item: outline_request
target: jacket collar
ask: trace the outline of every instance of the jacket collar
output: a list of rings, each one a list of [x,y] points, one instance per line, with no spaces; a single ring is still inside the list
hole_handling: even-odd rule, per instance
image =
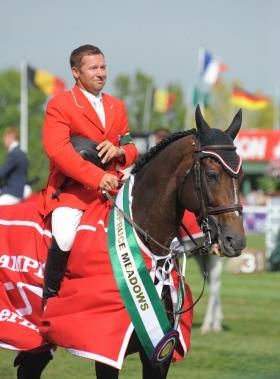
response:
[[[72,95],[73,96],[75,105],[82,111],[85,117],[86,117],[96,126],[104,133],[104,129],[102,124],[97,114],[92,106],[86,97],[79,88],[78,86],[74,86],[71,91]]]
[[[85,117],[86,117],[106,135],[109,131],[111,129],[115,114],[114,105],[105,94],[102,94],[102,101],[104,109],[105,117],[105,129],[103,126],[96,112],[92,106],[89,101],[79,88],[78,86],[74,86],[71,91],[74,101],[75,105],[82,111]]]
[[[113,122],[115,118],[116,114],[115,104],[112,102],[111,97],[105,94],[102,94],[102,99],[105,115],[105,120],[106,125],[105,130],[105,135],[107,135],[111,129],[113,125]]]
[[[17,141],[13,141],[15,142],[12,142],[8,149],[8,152],[10,152],[15,149],[15,148],[19,146],[19,142]]]

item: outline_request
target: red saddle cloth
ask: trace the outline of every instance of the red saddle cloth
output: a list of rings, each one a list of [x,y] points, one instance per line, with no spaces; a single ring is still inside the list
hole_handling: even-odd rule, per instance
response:
[[[107,244],[107,229],[110,207],[109,203],[98,200],[85,212],[80,224],[67,266],[67,272],[63,281],[58,297],[49,299],[43,316],[41,309],[41,299],[44,264],[51,235],[49,228],[45,225],[36,211],[33,202],[10,207],[0,207],[0,346],[21,350],[28,350],[40,347],[50,343],[67,348],[74,354],[100,361],[118,368],[121,368],[130,337],[134,329],[118,290],[113,274]],[[180,360],[189,350],[192,319],[192,312],[187,312],[182,317],[179,327],[180,343],[173,356],[173,360]],[[155,260],[144,253],[144,260],[149,270],[155,269]],[[185,307],[192,305],[191,291],[187,288]],[[174,287],[178,287],[177,276],[172,272],[171,279]]]

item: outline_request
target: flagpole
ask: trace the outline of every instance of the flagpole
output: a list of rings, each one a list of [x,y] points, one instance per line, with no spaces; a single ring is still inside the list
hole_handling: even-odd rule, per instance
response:
[[[200,105],[200,109],[203,117],[205,117],[205,107],[204,103],[203,99],[204,101],[205,91],[205,86],[201,79],[199,82],[199,87],[198,104]]]
[[[185,107],[186,111],[185,120],[185,130],[191,129],[192,127],[193,107],[194,109],[193,102],[193,93],[194,89],[190,84],[187,88],[186,95]]]
[[[20,145],[23,151],[28,152],[28,93],[27,70],[27,64],[23,61],[20,66]]]
[[[198,86],[198,97],[197,102],[200,106],[201,112],[204,117],[204,104],[203,100],[204,96],[204,85],[202,75],[204,67],[203,58],[205,50],[204,48],[200,47],[198,51],[198,68],[197,66],[198,72],[198,79],[199,77]]]
[[[149,131],[150,122],[151,118],[152,106],[153,85],[152,83],[147,86],[145,97],[144,109],[143,120],[142,131],[147,132]]]
[[[275,85],[274,94],[274,116],[273,129],[277,129],[276,130],[280,129],[279,116],[279,84]]]

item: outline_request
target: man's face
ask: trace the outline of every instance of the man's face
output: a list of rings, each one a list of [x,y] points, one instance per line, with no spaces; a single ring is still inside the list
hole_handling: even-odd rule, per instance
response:
[[[12,142],[16,141],[15,140],[14,136],[12,134],[6,133],[8,134],[4,134],[3,138],[4,146],[8,149]]]
[[[102,90],[105,84],[106,78],[106,66],[104,57],[101,53],[97,55],[85,55],[82,59],[80,68],[72,67],[72,73],[77,82],[77,84],[80,88],[84,89],[93,94],[96,95]]]

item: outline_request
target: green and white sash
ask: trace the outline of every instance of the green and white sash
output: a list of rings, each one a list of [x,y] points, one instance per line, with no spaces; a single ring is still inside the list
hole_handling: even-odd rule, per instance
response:
[[[129,222],[123,216],[121,210],[131,217],[131,211],[129,201],[129,193],[131,183],[128,179],[118,194],[116,202],[117,206],[113,207],[110,214],[108,233],[109,251],[114,274],[118,287],[126,308],[130,316],[136,332],[141,343],[148,357],[155,362],[160,363],[172,354],[178,337],[178,332],[172,328],[166,314],[165,310],[145,264],[136,240],[133,228]]]

